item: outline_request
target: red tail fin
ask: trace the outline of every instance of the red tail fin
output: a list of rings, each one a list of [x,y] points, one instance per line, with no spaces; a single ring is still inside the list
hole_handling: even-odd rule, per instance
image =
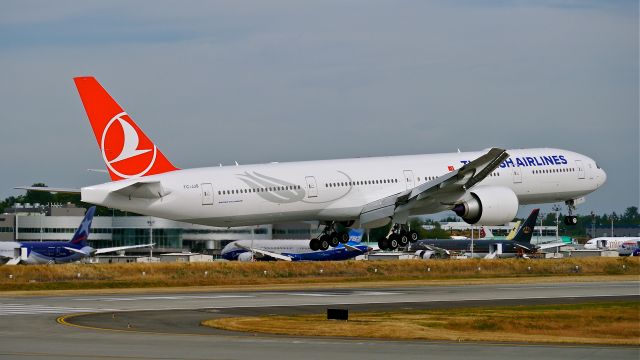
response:
[[[155,145],[97,81],[94,77],[77,77],[74,81],[92,127],[103,158],[112,180],[118,180],[158,174],[177,170]]]

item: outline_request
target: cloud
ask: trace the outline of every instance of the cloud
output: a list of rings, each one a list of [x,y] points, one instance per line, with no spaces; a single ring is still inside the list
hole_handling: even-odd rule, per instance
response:
[[[11,187],[43,180],[48,184],[81,186],[105,180],[83,169],[101,167],[100,155],[71,79],[79,75],[95,75],[173,162],[182,167],[295,160],[473,150],[494,146],[519,147],[555,147],[578,151],[594,158],[610,173],[607,186],[590,196],[585,208],[610,211],[631,205],[638,199],[638,23],[636,2],[616,2],[616,6],[579,2],[383,2],[258,2],[135,2],[11,3],[0,17],[0,96],[3,112],[0,148],[3,158],[0,196],[14,194]]]

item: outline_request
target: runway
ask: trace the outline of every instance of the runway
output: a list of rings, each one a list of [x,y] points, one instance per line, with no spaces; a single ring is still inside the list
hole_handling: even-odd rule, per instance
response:
[[[353,289],[298,291],[252,291],[137,295],[18,297],[0,297],[0,358],[37,359],[95,358],[154,359],[228,359],[298,357],[307,359],[388,358],[418,359],[431,358],[459,359],[473,357],[481,359],[503,359],[523,356],[550,359],[593,359],[607,357],[638,359],[640,349],[632,347],[568,346],[401,341],[298,338],[225,332],[198,326],[201,320],[220,316],[283,313],[320,313],[330,306],[349,308],[353,311],[492,305],[558,303],[640,298],[640,281],[613,282],[504,285],[432,286],[374,289]],[[60,315],[92,313],[66,319],[70,326],[55,323]]]

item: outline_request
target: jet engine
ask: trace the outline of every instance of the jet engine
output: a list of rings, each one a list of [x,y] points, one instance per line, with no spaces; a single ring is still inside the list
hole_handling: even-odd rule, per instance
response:
[[[238,256],[237,260],[241,262],[249,262],[253,260],[252,252],[248,251],[246,252],[245,252],[238,254]]]
[[[482,186],[469,191],[468,199],[455,205],[452,210],[466,222],[470,224],[493,225],[502,225],[512,220],[515,216],[517,212],[519,204],[517,197],[513,191],[507,187],[489,186]]]

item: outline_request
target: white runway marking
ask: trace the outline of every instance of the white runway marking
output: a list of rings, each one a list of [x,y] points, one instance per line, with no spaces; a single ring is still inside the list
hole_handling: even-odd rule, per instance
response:
[[[113,309],[100,309],[100,310],[89,308],[77,308],[61,307],[38,305],[16,304],[0,304],[0,316],[21,315],[51,314],[64,314],[84,312],[109,311],[118,311]]]
[[[154,296],[132,297],[123,297],[115,298],[111,297],[107,298],[83,298],[71,299],[77,301],[130,301],[163,300],[178,300],[201,299],[215,299],[238,298],[252,298],[256,296],[248,295],[218,295],[212,296],[187,295],[183,296]]]

